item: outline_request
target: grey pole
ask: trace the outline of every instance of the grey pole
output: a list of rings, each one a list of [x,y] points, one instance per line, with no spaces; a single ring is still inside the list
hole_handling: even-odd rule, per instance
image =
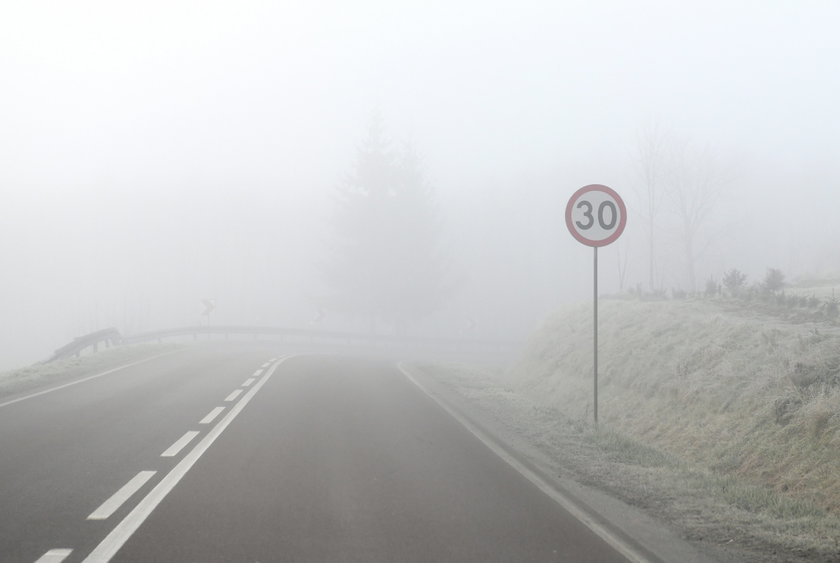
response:
[[[594,332],[594,421],[597,426],[598,422],[598,247],[595,245],[594,250]]]

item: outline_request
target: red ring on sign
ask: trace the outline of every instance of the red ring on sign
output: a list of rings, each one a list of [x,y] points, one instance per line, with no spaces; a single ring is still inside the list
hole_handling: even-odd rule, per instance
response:
[[[622,233],[626,225],[626,207],[621,197],[612,189],[604,185],[596,184],[591,184],[578,189],[571,197],[567,203],[565,217],[567,227],[575,239],[585,245],[593,247],[600,247],[608,245],[617,240]],[[619,224],[615,231],[608,237],[602,240],[597,241],[586,238],[577,231],[572,220],[572,216],[574,205],[582,195],[592,191],[599,191],[607,194],[614,199],[619,208],[620,216]]]

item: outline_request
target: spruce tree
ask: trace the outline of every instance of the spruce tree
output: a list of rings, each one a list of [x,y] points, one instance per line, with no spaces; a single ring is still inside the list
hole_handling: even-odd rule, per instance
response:
[[[432,312],[440,305],[445,293],[443,263],[440,244],[441,223],[431,187],[427,184],[417,155],[408,147],[395,152],[385,140],[381,120],[373,118],[367,138],[358,150],[353,171],[337,191],[337,204],[333,220],[334,229],[330,259],[326,279],[330,292],[327,307],[348,316],[366,318],[371,332],[376,332],[378,322],[384,322],[398,332],[407,329],[412,322]]]

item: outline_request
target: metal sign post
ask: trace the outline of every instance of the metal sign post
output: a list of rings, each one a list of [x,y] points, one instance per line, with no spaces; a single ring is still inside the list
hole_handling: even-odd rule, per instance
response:
[[[594,389],[593,394],[594,398],[593,401],[594,423],[598,424],[598,247],[593,247],[594,255],[594,268],[593,285],[594,289],[593,308],[594,314],[593,319],[594,341],[594,355],[593,359],[594,373],[593,383]]]
[[[593,321],[594,337],[593,372],[594,422],[598,424],[598,248],[610,244],[619,238],[626,225],[626,207],[620,196],[612,189],[604,185],[592,184],[579,189],[572,195],[567,204],[565,216],[567,226],[573,237],[583,244],[593,247],[594,256],[593,273]]]
[[[204,310],[201,315],[206,317],[206,323],[208,327],[210,324],[210,316],[215,309],[216,305],[215,299],[202,299],[202,303],[204,306]]]

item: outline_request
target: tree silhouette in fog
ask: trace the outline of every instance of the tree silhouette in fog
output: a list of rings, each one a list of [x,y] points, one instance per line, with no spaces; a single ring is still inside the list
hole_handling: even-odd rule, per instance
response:
[[[337,192],[330,260],[326,270],[326,281],[330,291],[327,303],[328,308],[344,315],[366,319],[371,333],[376,331],[378,322],[384,322],[400,333],[414,321],[432,312],[440,305],[445,294],[443,261],[440,240],[441,223],[431,188],[425,180],[419,159],[410,147],[394,151],[385,139],[381,119],[376,115],[371,122],[367,137],[358,151],[352,172]]]

